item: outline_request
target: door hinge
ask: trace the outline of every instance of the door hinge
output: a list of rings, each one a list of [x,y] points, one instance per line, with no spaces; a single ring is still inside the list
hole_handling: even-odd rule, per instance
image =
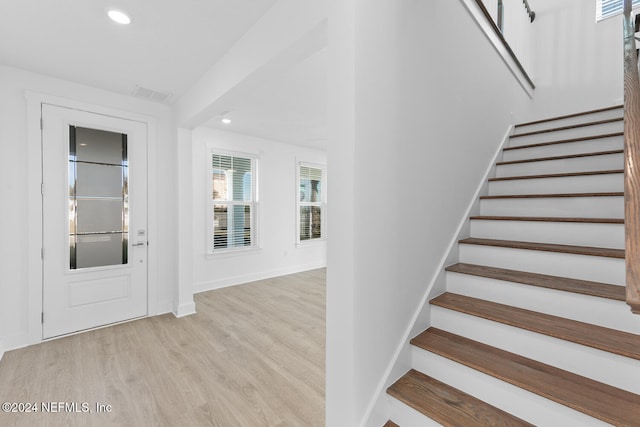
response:
[[[45,187],[44,183],[41,183],[41,195],[44,196],[45,191]]]
[[[41,248],[41,258],[43,261],[44,257],[44,248]]]
[[[45,313],[41,312],[41,322],[43,325],[44,321],[44,314]]]
[[[40,121],[40,129],[43,130],[43,119],[41,116]]]

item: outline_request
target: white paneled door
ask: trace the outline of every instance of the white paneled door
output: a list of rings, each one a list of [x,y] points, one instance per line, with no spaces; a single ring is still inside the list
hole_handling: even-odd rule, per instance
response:
[[[49,338],[147,315],[147,138],[146,123],[56,106],[42,104],[43,200],[43,338]]]

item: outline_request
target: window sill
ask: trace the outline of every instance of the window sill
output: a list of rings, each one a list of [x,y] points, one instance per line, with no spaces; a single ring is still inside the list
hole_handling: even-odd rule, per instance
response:
[[[262,252],[262,247],[253,247],[255,248],[239,249],[229,249],[221,251],[215,252],[210,252],[206,254],[206,259],[215,259],[228,258],[254,254]]]
[[[327,241],[326,237],[325,239],[319,239],[308,241],[297,242],[296,244],[296,248],[316,247],[317,246],[326,246]]]

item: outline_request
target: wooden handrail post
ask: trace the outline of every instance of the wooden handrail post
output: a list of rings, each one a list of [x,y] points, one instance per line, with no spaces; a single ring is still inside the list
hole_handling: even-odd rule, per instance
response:
[[[631,17],[632,0],[624,0],[624,133],[625,183],[625,227],[626,271],[626,300],[633,313],[640,314],[640,80],[638,72],[638,61],[636,49],[634,22]]]

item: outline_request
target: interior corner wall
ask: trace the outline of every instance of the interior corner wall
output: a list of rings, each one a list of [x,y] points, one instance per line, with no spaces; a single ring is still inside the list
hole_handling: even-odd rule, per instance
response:
[[[156,122],[156,146],[149,146],[148,150],[154,150],[155,165],[149,167],[157,171],[157,176],[151,177],[155,181],[158,192],[153,199],[156,204],[148,207],[155,215],[157,236],[150,236],[152,245],[156,245],[157,252],[156,291],[156,308],[159,313],[170,311],[177,274],[175,261],[177,237],[174,211],[175,181],[173,162],[174,145],[172,115],[169,107],[6,66],[0,66],[0,180],[0,197],[2,204],[0,227],[0,323],[0,340],[4,339],[5,351],[30,344],[28,333],[28,322],[33,313],[29,313],[29,280],[28,261],[36,250],[39,259],[40,248],[29,247],[27,238],[29,199],[28,176],[33,160],[28,158],[27,129],[27,102],[24,90],[31,91],[116,110],[129,112],[154,118]]]
[[[338,61],[355,61],[354,102],[350,101],[349,90],[342,89],[344,103],[353,106],[355,112],[353,141],[330,140],[328,153],[331,166],[330,190],[333,198],[346,202],[329,208],[330,215],[355,212],[353,241],[340,245],[330,244],[329,271],[350,270],[341,263],[355,256],[353,277],[330,274],[327,285],[327,357],[327,381],[336,380],[336,373],[353,371],[352,395],[343,398],[334,387],[327,392],[327,413],[335,425],[352,425],[350,416],[362,423],[376,398],[395,353],[404,344],[403,336],[409,328],[431,281],[482,178],[513,117],[521,115],[531,100],[460,1],[442,0],[353,0],[355,7],[354,59],[334,54],[343,47],[332,45],[336,33],[349,38],[349,22],[339,28],[329,15],[329,57]],[[335,185],[341,176],[348,177],[353,173],[354,187]],[[347,311],[339,301],[343,298],[353,302],[353,310]],[[329,63],[330,69],[349,68],[343,63]],[[330,160],[343,157],[355,159],[351,164]],[[382,425],[385,421],[382,413],[370,425]],[[330,75],[329,85],[339,85],[339,77]],[[329,344],[349,342],[352,350]],[[341,105],[338,94],[330,105]],[[331,129],[330,135],[340,134]]]
[[[192,155],[193,179],[193,229],[193,271],[194,293],[326,266],[326,242],[296,246],[297,161],[301,161],[326,165],[326,153],[323,151],[200,126],[193,131]],[[209,175],[210,160],[207,154],[209,146],[223,150],[258,155],[259,225],[259,250],[213,255],[207,253],[207,220],[206,215],[208,195],[206,186]]]
[[[530,120],[539,119],[622,104],[623,100],[623,48],[622,17],[618,16],[595,23],[595,0],[532,0],[531,4],[536,13],[536,18],[532,25],[535,29],[534,38],[534,57],[535,69],[533,77],[536,85],[535,98],[527,115]]]

